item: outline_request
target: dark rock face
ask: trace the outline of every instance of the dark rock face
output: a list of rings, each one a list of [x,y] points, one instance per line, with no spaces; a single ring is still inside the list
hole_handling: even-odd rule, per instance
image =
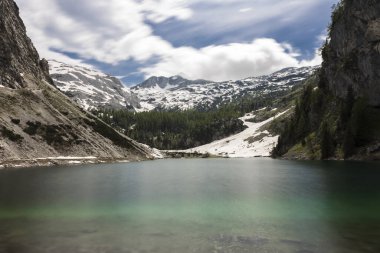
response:
[[[380,106],[380,1],[374,0],[344,0],[334,13],[330,35],[331,39],[329,43],[323,51],[324,61],[322,71],[322,80],[333,93],[337,96],[343,98],[347,95],[347,92],[350,86],[357,97],[364,97],[368,99],[368,103],[373,106]]]
[[[19,15],[19,10],[16,4],[11,0],[0,0],[0,85],[11,88],[19,88],[28,86],[28,80],[33,81],[40,80],[44,78],[43,70],[41,69],[39,56],[30,39],[26,35],[26,29]]]

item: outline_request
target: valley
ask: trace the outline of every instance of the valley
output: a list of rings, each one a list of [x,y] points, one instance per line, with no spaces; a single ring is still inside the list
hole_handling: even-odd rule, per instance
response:
[[[140,142],[161,150],[181,150],[190,148],[190,152],[209,153],[213,155],[233,157],[238,156],[249,157],[270,156],[272,148],[277,144],[278,134],[270,135],[266,128],[260,132],[258,128],[264,128],[273,120],[267,119],[255,124],[244,120],[248,117],[254,118],[256,110],[271,110],[279,106],[284,110],[294,105],[295,97],[291,94],[298,93],[302,89],[304,81],[315,73],[318,67],[290,68],[284,69],[270,75],[227,82],[214,82],[203,80],[188,80],[179,76],[169,77],[151,77],[142,83],[131,88],[124,87],[118,79],[94,70],[78,66],[71,66],[50,60],[50,69],[55,85],[64,93],[84,109],[92,112],[100,118],[123,133]],[[236,134],[241,144],[229,141],[235,139]],[[281,102],[281,98],[292,97],[285,102]],[[246,113],[252,116],[243,117]],[[214,146],[213,150],[207,147]]]
[[[0,0],[0,253],[296,253],[380,253],[380,166],[380,0],[335,0],[331,10],[331,1],[298,1],[138,0],[87,1],[31,0]]]

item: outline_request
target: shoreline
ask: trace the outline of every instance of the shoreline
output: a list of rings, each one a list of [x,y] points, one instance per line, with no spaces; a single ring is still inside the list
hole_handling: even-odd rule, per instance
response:
[[[44,158],[19,159],[13,159],[2,161],[0,161],[0,170],[12,169],[23,168],[39,167],[60,166],[72,166],[90,164],[118,163],[123,163],[136,162],[145,161],[143,160],[129,160],[126,158],[89,157],[88,157],[48,157]]]
[[[224,156],[220,156],[207,153],[177,151],[161,151],[164,157],[151,159],[129,160],[126,158],[92,157],[49,157],[43,158],[21,159],[13,159],[2,161],[0,161],[0,170],[7,170],[37,167],[70,166],[76,166],[90,164],[103,164],[139,162],[147,161],[151,160],[172,159],[210,159],[214,158],[229,159],[239,159],[269,158],[277,160],[298,161],[323,161],[321,160],[315,160],[296,157],[280,157],[274,158],[270,156],[235,157]],[[348,160],[333,158],[328,159],[324,161],[336,161],[343,162],[347,161],[356,162],[379,162],[380,160],[366,157],[357,157],[354,159],[346,159]]]
[[[243,159],[262,158],[271,158],[271,156],[265,156],[261,155],[253,156],[240,156],[242,157],[236,156],[229,156],[228,154],[220,155],[213,154],[206,152],[199,152],[195,151],[193,152],[186,150],[164,150],[166,151],[161,151],[164,155],[165,160],[166,159],[178,159],[185,158],[189,159],[196,158],[205,158],[203,159],[212,158],[221,158],[232,159],[239,158]]]

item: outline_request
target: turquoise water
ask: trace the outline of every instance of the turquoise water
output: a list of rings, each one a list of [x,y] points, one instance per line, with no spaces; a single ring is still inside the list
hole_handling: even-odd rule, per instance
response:
[[[196,160],[166,160],[137,163],[70,167],[37,168],[0,171],[0,253],[42,253],[47,252],[90,253],[144,253],[148,252],[171,253],[205,252],[209,253],[270,252],[293,252],[300,253],[323,252],[380,252],[380,163],[330,162],[300,162],[263,159],[200,159]]]

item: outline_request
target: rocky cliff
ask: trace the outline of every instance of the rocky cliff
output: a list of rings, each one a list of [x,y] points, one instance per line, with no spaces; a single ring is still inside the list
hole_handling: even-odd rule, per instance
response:
[[[29,87],[33,86],[39,80],[47,79],[42,67],[45,62],[39,60],[39,56],[30,39],[26,35],[26,29],[22,21],[19,16],[19,11],[17,6],[13,1],[1,0],[0,3],[0,54],[0,85],[12,88]]]
[[[329,28],[329,37],[322,51],[323,61],[322,67],[318,74],[307,80],[305,91],[296,103],[294,114],[288,121],[283,130],[277,146],[273,151],[273,155],[299,159],[355,159],[359,160],[368,159],[380,160],[380,0],[343,0],[336,5],[333,12],[331,24]]]
[[[58,157],[91,157],[109,160],[119,159],[132,160],[140,160],[152,158],[154,153],[149,148],[134,141],[119,133],[97,118],[85,112],[54,87],[48,72],[48,63],[44,60],[39,61],[39,56],[31,41],[27,36],[25,27],[19,16],[18,8],[12,0],[0,0],[0,99],[1,103],[0,112],[0,166],[20,159],[38,162],[35,158]]]
[[[368,99],[369,104],[375,106],[380,106],[380,5],[380,1],[374,0],[345,0],[337,5],[332,16],[332,21],[330,29],[330,40],[325,47],[323,51],[323,56],[324,60],[322,70],[322,80],[335,95],[342,98],[346,98],[348,89],[352,88],[356,98],[361,97]]]

